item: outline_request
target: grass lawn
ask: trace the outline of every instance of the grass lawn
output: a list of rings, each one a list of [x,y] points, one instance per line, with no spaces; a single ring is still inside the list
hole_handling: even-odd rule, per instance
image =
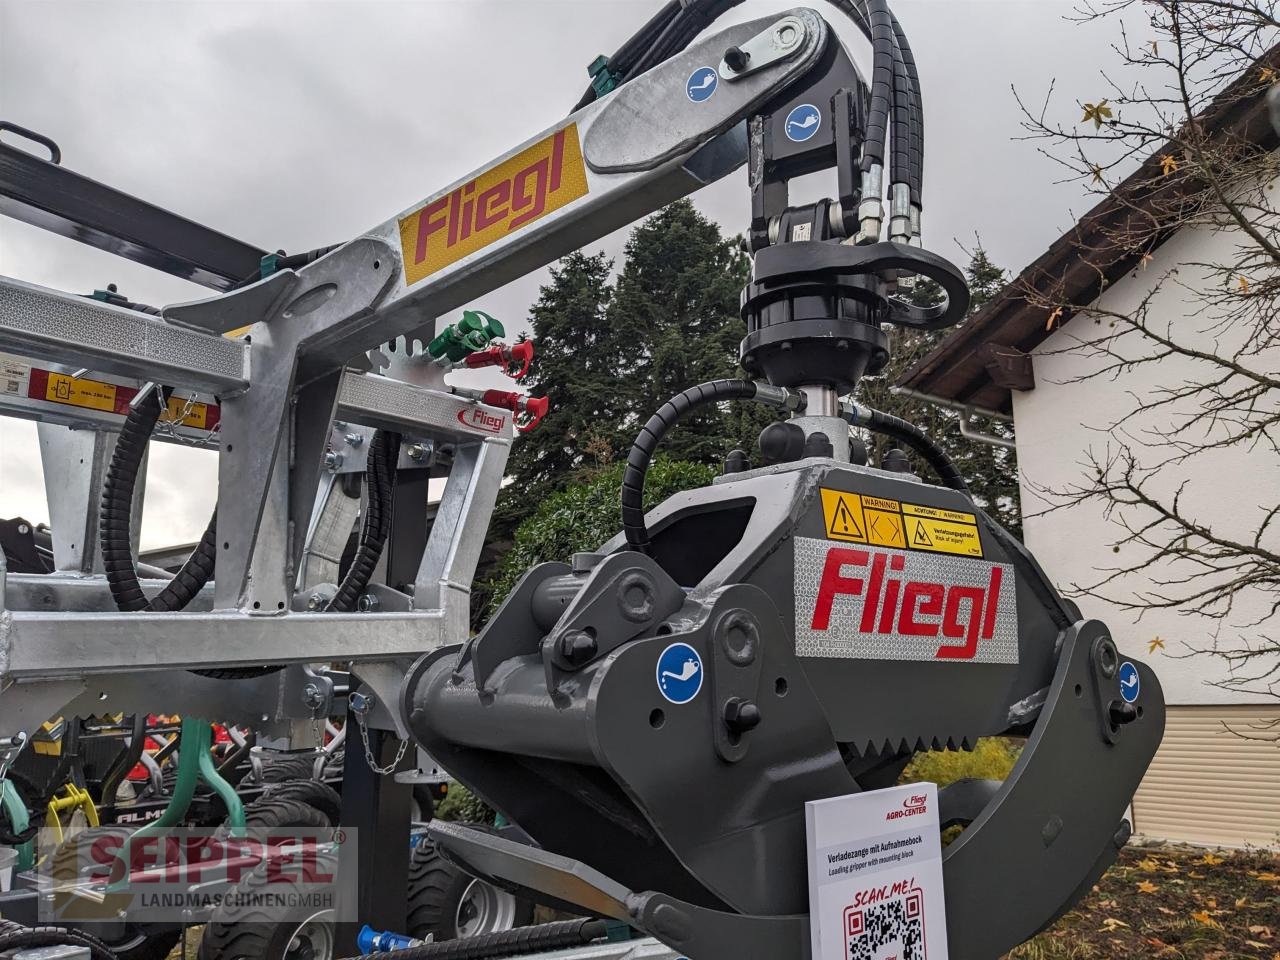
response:
[[[1280,960],[1280,855],[1256,851],[1235,853],[1174,846],[1129,846],[1090,894],[1051,929],[1008,954],[1008,960],[1146,960],[1153,957],[1174,960]]]

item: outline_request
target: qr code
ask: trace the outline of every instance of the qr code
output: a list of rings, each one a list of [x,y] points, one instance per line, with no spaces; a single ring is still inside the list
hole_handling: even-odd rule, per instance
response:
[[[868,906],[847,908],[844,915],[847,940],[847,960],[926,960],[922,890],[909,890],[903,897]]]

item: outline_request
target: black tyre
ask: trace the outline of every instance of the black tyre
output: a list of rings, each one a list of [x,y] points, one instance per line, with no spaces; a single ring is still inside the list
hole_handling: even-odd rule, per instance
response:
[[[264,796],[245,806],[246,828],[263,830],[280,827],[304,827],[325,828],[330,826],[330,820],[326,813],[304,801],[290,796],[277,796],[273,794]]]
[[[279,757],[269,760],[264,760],[261,771],[261,782],[266,783],[278,783],[291,780],[312,779],[316,755],[309,754],[300,756]]]
[[[463,872],[440,856],[431,841],[425,841],[412,850],[407,893],[408,903],[408,934],[424,940],[431,934],[436,941],[468,938],[484,933],[499,932],[531,924],[533,916],[533,904]]]
[[[124,935],[116,940],[106,940],[107,945],[118,960],[164,960],[178,943],[181,935],[180,929],[149,933],[130,925],[126,925]]]
[[[327,817],[329,826],[338,826],[341,812],[341,797],[333,787],[319,781],[307,779],[285,781],[279,784],[266,787],[261,799],[287,799],[300,801],[320,811]]]
[[[283,892],[280,878],[269,879],[265,862],[243,879],[205,926],[198,954],[199,960],[332,960],[336,956],[333,911],[321,911],[311,916],[286,918],[279,916],[277,908],[252,905],[253,896],[270,884],[274,895]],[[317,866],[325,872],[337,871],[337,855],[323,853],[317,859]]]
[[[430,784],[414,784],[412,790],[411,821],[425,823],[434,818],[434,798]]]

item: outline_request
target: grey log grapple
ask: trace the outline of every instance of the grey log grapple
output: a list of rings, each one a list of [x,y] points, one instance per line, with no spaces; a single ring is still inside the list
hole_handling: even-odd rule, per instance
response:
[[[531,843],[436,822],[436,847],[478,877],[644,929],[693,960],[808,960],[804,803],[893,785],[915,752],[969,748],[984,735],[1025,736],[1022,756],[1007,781],[961,781],[940,791],[942,823],[966,828],[944,851],[949,954],[959,960],[992,960],[1044,927],[1088,890],[1130,834],[1124,811],[1163,736],[1164,702],[1151,670],[1123,659],[1105,627],[1062,598],[1025,548],[985,515],[947,455],[911,424],[848,399],[889,361],[891,326],[930,332],[961,322],[970,302],[962,273],[921,245],[924,138],[920,81],[905,34],[884,0],[830,0],[872,41],[872,71],[865,79],[828,22],[807,7],[707,31],[737,0],[670,0],[629,42],[592,66],[593,84],[568,117],[349,242],[290,256],[266,253],[67,170],[48,138],[0,122],[51,149],[49,162],[0,142],[0,211],[214,288],[217,297],[153,310],[106,289],[84,298],[0,277],[0,355],[11,388],[0,391],[0,411],[40,420],[56,574],[0,569],[0,740],[0,769],[48,716],[182,711],[304,741],[349,686],[364,751],[347,750],[342,824],[366,831],[339,869],[357,871],[360,918],[401,927],[409,784],[376,777],[399,764],[410,737],[511,821]],[[447,384],[447,369],[518,361],[520,345],[480,350],[501,324],[478,312],[418,346],[440,317],[746,165],[752,201],[745,242],[754,264],[743,298],[742,378],[692,385],[655,412],[636,436],[619,493],[620,534],[594,552],[531,568],[480,633],[468,640],[470,587],[512,439],[547,409],[543,399]],[[218,449],[219,507],[180,602],[144,603],[130,548],[134,497],[116,481],[142,482],[141,455],[156,419],[170,439]],[[700,405],[765,403],[780,416],[761,433],[758,452],[730,451],[718,481],[644,512],[645,473],[664,436]],[[939,480],[914,475],[902,450],[871,467],[856,429],[887,434]],[[834,197],[793,203],[792,180],[833,170]],[[356,578],[338,578],[358,511],[364,511]],[[427,536],[420,512],[430,478],[448,475]],[[112,590],[95,550],[102,491],[103,544]],[[908,296],[921,276],[937,284],[939,297]],[[97,399],[76,403],[73,381]]]
[[[879,92],[865,84],[834,36],[805,82],[781,94],[749,120],[755,271],[743,297],[742,367],[763,381],[718,381],[689,389],[656,412],[635,441],[620,496],[624,532],[595,552],[530,569],[486,627],[464,647],[424,656],[405,681],[402,706],[421,745],[527,833],[538,847],[520,846],[446,825],[434,828],[440,844],[471,871],[632,922],[694,958],[808,956],[804,803],[893,784],[915,751],[971,748],[979,737],[1011,733],[1029,738],[1021,760],[1007,782],[963,781],[940,792],[943,822],[967,826],[945,858],[950,951],[955,958],[990,960],[1038,931],[1087,890],[1130,835],[1125,809],[1162,736],[1163,705],[1156,677],[1137,664],[1141,695],[1134,703],[1120,687],[1121,657],[1106,630],[1060,596],[1026,549],[976,506],[946,455],[906,423],[839,399],[888,360],[886,325],[935,330],[963,319],[969,295],[960,272],[905,233],[887,244],[858,191],[879,176],[874,129]],[[697,405],[732,399],[770,403],[792,414],[761,433],[759,467],[737,450],[714,485],[674,496],[646,517],[640,507],[645,469],[662,436]],[[934,466],[942,486],[850,456],[850,425],[886,432]],[[788,206],[788,180],[822,166],[836,166],[842,196],[806,206]],[[937,306],[917,307],[898,297],[897,281],[910,275],[929,276],[945,293]],[[910,167],[901,197],[918,203],[918,169]]]

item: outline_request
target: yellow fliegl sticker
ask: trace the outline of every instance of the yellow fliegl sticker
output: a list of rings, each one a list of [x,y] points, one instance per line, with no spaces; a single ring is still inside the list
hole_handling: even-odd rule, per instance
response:
[[[411,285],[588,194],[587,178],[576,124],[572,123],[401,219],[399,223],[406,283]]]

